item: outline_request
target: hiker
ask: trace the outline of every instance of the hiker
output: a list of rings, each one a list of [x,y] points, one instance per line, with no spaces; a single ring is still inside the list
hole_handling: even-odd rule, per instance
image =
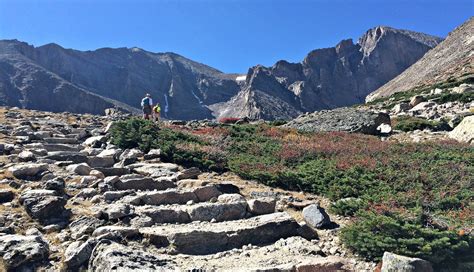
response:
[[[145,97],[142,99],[141,104],[143,112],[143,118],[147,120],[149,120],[151,119],[153,103],[152,100],[151,95],[147,93]]]
[[[157,103],[153,108],[153,117],[154,121],[159,121],[160,117],[161,108],[160,107],[159,103]]]

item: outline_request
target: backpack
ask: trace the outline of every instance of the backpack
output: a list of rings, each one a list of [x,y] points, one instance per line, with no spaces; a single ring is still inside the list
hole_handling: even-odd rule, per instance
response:
[[[154,112],[159,113],[160,113],[161,109],[159,105],[157,105],[153,108]]]
[[[142,99],[141,105],[142,107],[149,106],[150,102],[149,97],[146,97]]]

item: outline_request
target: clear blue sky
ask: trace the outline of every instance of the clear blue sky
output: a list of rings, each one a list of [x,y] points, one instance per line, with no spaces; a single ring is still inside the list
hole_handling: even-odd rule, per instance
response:
[[[423,32],[444,37],[453,29],[474,14],[474,0],[312,0],[134,0],[0,0],[0,39],[18,39],[36,46],[54,42],[68,48],[90,50],[105,47],[137,47],[156,52],[175,52],[189,58],[209,65],[226,72],[246,73],[249,67],[258,64],[269,66],[282,58],[297,63],[312,49],[334,46],[341,39],[352,38],[356,41],[367,29],[379,25],[384,25]]]

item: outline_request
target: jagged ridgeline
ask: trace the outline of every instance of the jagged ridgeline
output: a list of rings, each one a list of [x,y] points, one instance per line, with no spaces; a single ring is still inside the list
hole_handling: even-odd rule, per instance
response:
[[[351,105],[363,102],[366,95],[375,90],[402,72],[440,42],[441,38],[415,32],[381,26],[368,30],[355,45],[351,40],[344,40],[334,47],[314,50],[299,63],[280,61],[271,67],[257,66],[250,68],[247,75],[225,74],[213,68],[173,53],[153,53],[137,48],[104,48],[93,51],[79,51],[52,44],[36,47],[14,40],[0,40],[0,105],[59,112],[63,111],[102,114],[106,108],[116,107],[124,111],[137,112],[141,98],[147,92],[162,105],[162,116],[169,119],[206,119],[226,117],[247,117],[259,119],[288,119],[296,117],[299,113]]]

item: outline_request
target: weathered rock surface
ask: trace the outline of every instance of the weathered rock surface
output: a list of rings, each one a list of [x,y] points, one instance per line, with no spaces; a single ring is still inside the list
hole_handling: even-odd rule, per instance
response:
[[[21,179],[26,179],[34,177],[40,172],[48,170],[48,166],[47,164],[39,163],[27,163],[23,164],[18,164],[14,166],[12,166],[7,169],[7,173],[10,174],[15,177]]]
[[[39,189],[33,190],[26,191],[21,194],[19,198],[19,202],[23,205],[28,215],[46,225],[48,224],[61,222],[67,219],[68,214],[65,208],[66,200],[63,196],[58,195],[58,192],[54,190],[46,190]]]
[[[330,220],[329,216],[325,211],[324,209],[320,207],[316,204],[311,204],[313,205],[308,206],[303,209],[303,216],[305,220],[311,227],[316,228],[321,228],[329,225],[331,221]]]
[[[430,262],[417,258],[412,258],[395,254],[389,252],[385,252],[383,256],[381,272],[432,272],[433,270]]]
[[[460,124],[457,125],[454,129],[454,130],[449,133],[449,137],[461,142],[470,143],[474,143],[474,116],[468,116],[463,119]]]
[[[115,271],[172,271],[176,270],[175,264],[167,257],[149,253],[142,249],[134,248],[130,248],[120,244],[111,242],[103,241],[97,245],[93,252],[89,265],[89,270],[92,271],[102,272]]]
[[[4,235],[0,237],[0,255],[3,261],[0,266],[7,271],[32,271],[35,266],[47,260],[49,253],[49,246],[40,236]]]
[[[276,213],[274,214],[264,215],[247,219],[217,223],[195,223],[184,225],[180,229],[173,226],[167,226],[143,228],[138,231],[153,244],[157,246],[167,246],[171,244],[180,252],[188,254],[204,254],[213,253],[242,246],[251,243],[255,243],[262,244],[275,242],[279,239],[297,235],[298,224],[287,213]]]
[[[315,112],[310,114],[302,115],[295,119],[287,123],[284,127],[295,128],[299,130],[313,132],[336,131],[356,132],[375,135],[381,133],[376,129],[382,124],[386,124],[390,125],[390,118],[388,114],[382,113],[375,113],[370,111],[352,108],[340,108],[335,110]]]

